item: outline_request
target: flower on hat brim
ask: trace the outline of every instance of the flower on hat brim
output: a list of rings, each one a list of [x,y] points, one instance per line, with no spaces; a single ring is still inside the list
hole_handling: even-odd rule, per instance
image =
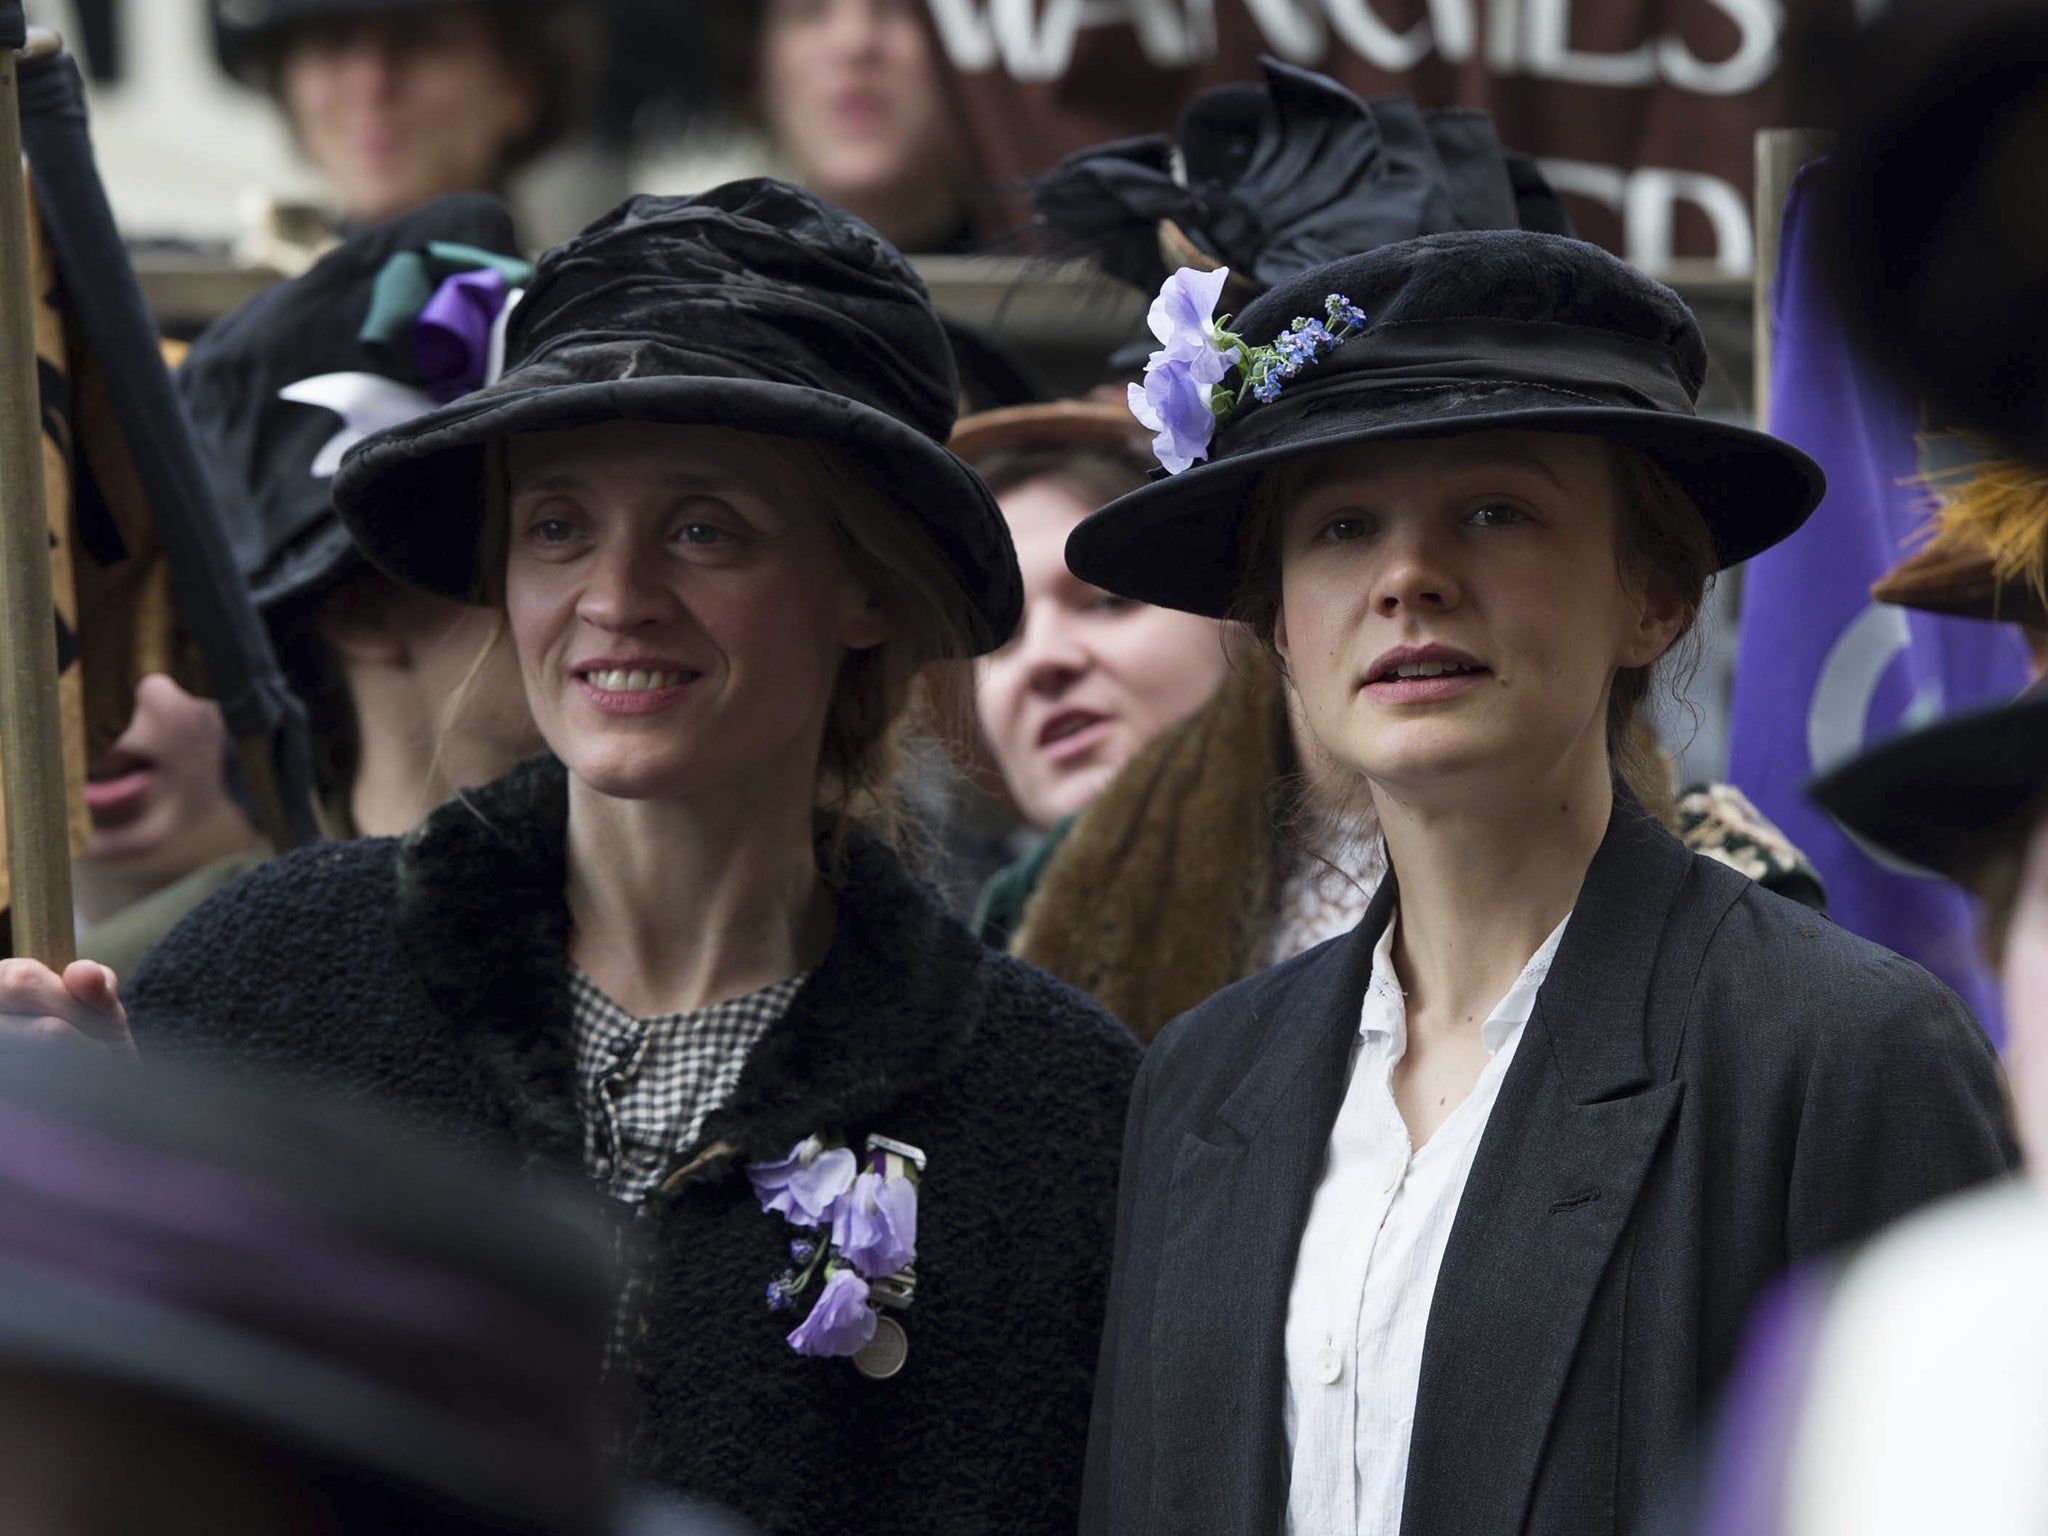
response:
[[[1213,312],[1229,276],[1227,267],[1206,272],[1184,267],[1170,276],[1148,312],[1148,325],[1162,345],[1149,356],[1142,384],[1129,385],[1127,397],[1132,416],[1154,434],[1152,448],[1162,467],[1175,475],[1208,458],[1216,426],[1240,409],[1272,403],[1290,380],[1364,329],[1367,315],[1342,295],[1328,294],[1323,318],[1298,317],[1269,344],[1253,345],[1229,331],[1229,318],[1216,319]],[[1235,368],[1240,380],[1234,391],[1223,382]]]

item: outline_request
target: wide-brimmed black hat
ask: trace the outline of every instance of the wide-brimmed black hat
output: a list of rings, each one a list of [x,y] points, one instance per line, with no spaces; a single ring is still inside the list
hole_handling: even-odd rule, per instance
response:
[[[2048,679],[2003,706],[1959,716],[1888,739],[1812,782],[1808,795],[1851,831],[1904,860],[1966,884],[1975,877],[1990,854],[2025,834],[2020,820],[2039,806],[2048,787]]]
[[[1585,434],[1632,446],[1652,458],[1689,494],[1706,520],[1722,567],[1747,559],[1797,530],[1821,499],[1825,477],[1811,458],[1773,436],[1695,414],[1707,358],[1695,319],[1676,294],[1588,242],[1521,230],[1480,230],[1422,236],[1300,273],[1255,301],[1230,327],[1249,344],[1269,347],[1301,317],[1323,322],[1331,294],[1364,312],[1356,332],[1303,367],[1268,404],[1248,398],[1215,431],[1206,460],[1117,499],[1077,527],[1067,543],[1067,563],[1083,579],[1139,600],[1217,617],[1229,615],[1239,585],[1239,527],[1259,478],[1292,458],[1353,443],[1513,429]]]
[[[237,567],[259,609],[268,612],[315,597],[364,565],[330,500],[342,448],[401,411],[433,410],[436,381],[421,376],[405,324],[403,296],[388,315],[373,314],[380,278],[388,291],[403,277],[427,290],[437,275],[477,260],[456,251],[517,257],[512,217],[498,200],[478,192],[448,196],[353,236],[299,277],[278,283],[208,327],[194,343],[176,376],[201,446],[205,469]],[[398,257],[409,258],[409,272],[390,269]]]
[[[766,178],[734,182],[693,197],[635,197],[541,258],[535,280],[510,320],[503,377],[448,407],[367,440],[349,453],[335,482],[335,502],[367,555],[383,569],[431,592],[479,602],[486,444],[511,436],[621,420],[718,425],[753,433],[826,442],[849,456],[892,504],[914,519],[945,557],[963,594],[961,619],[980,650],[1007,639],[1022,609],[1021,580],[1005,523],[978,476],[944,447],[957,410],[959,384],[947,335],[920,279],[901,256],[862,221],[792,186]]]
[[[613,1287],[596,1229],[578,1207],[558,1204],[350,1112],[295,1102],[275,1088],[73,1047],[0,1042],[0,1367],[93,1381],[194,1415],[289,1458],[313,1483],[350,1500],[377,1489],[377,1508],[413,1516],[397,1528],[593,1536],[611,1525],[613,1497],[598,1415],[598,1374]]]

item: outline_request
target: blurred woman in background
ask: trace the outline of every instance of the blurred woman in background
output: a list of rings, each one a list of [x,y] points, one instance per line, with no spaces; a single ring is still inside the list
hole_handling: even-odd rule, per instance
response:
[[[764,136],[781,174],[865,220],[900,250],[912,253],[962,251],[973,245],[965,155],[945,91],[940,60],[918,0],[723,0],[706,20],[725,75],[739,92],[738,113]]]
[[[1228,667],[1221,624],[1122,598],[1081,581],[1064,564],[1065,538],[1097,507],[1145,483],[1142,434],[1121,398],[1095,398],[984,412],[964,419],[951,439],[954,450],[976,467],[995,494],[1017,548],[1025,585],[1025,614],[1015,635],[977,668],[977,719],[1010,798],[1027,827],[1046,834],[1087,805],[1149,740],[1208,701]]]
[[[503,194],[508,179],[573,128],[597,66],[600,36],[587,8],[564,0],[212,0],[220,57],[232,75],[268,93],[284,117],[296,146],[329,183],[343,228],[390,218],[450,192],[478,190]]]

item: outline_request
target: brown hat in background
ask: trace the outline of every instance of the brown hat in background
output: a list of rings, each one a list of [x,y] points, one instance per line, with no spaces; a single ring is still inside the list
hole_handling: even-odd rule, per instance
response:
[[[1010,406],[973,413],[958,420],[947,445],[953,453],[975,466],[992,454],[1009,449],[1067,448],[1096,448],[1131,457],[1136,464],[1148,469],[1153,462],[1147,446],[1150,434],[1133,418],[1120,386],[1102,386],[1079,398]]]
[[[2048,472],[2013,458],[1993,455],[1934,482],[1944,498],[1924,545],[1871,586],[1872,596],[1879,601],[1935,613],[2011,622],[2048,630]]]

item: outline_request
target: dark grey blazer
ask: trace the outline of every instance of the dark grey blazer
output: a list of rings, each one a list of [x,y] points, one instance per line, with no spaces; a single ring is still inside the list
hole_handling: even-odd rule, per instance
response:
[[[1919,968],[1685,848],[1626,800],[1619,802],[1475,1157],[1429,1314],[1407,1483],[1403,1536],[1589,1535],[1633,1526],[1686,1455],[1695,1423],[1731,1363],[1749,1306],[1773,1275],[1942,1195],[2002,1174],[2016,1162],[1993,1050],[1960,1001]],[[1226,990],[1168,1027],[1146,1056],[1128,1117],[1111,1297],[1091,1429],[1082,1529],[1092,1536],[1278,1532],[1283,1526],[1289,1468],[1282,1419],[1284,1319],[1297,1247],[1339,1104],[1374,948],[1394,902],[1391,880],[1353,933]]]

